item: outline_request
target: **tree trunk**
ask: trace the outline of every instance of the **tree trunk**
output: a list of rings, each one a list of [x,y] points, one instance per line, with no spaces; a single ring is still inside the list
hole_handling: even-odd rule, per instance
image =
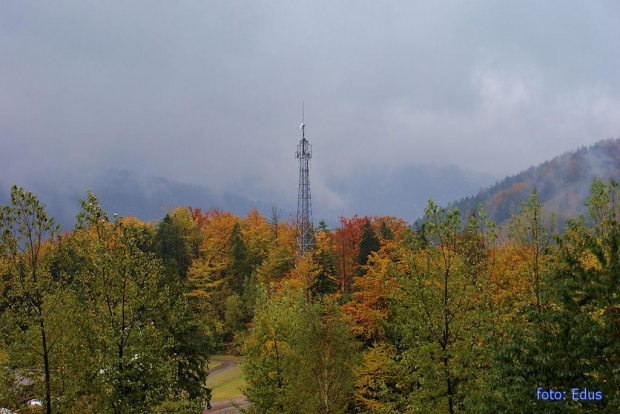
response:
[[[40,322],[40,326],[42,342],[43,358],[44,362],[45,384],[45,398],[46,414],[52,414],[51,395],[50,376],[49,355],[49,351],[47,345],[47,341],[45,333],[45,328],[43,319],[41,316]]]

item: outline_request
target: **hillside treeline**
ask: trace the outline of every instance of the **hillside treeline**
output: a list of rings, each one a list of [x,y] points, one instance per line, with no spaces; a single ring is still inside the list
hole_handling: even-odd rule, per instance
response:
[[[481,203],[489,217],[497,223],[508,223],[513,215],[518,214],[522,202],[527,201],[532,190],[537,189],[539,198],[544,204],[546,214],[556,213],[561,229],[568,218],[587,213],[583,203],[589,194],[590,185],[595,177],[604,180],[616,177],[620,174],[620,138],[600,141],[591,146],[578,149],[564,154],[514,175],[507,177],[488,188],[483,188],[476,196],[464,198],[451,204],[449,208],[456,208],[465,213],[475,212]]]
[[[295,227],[275,209],[269,218],[252,211],[245,218],[217,210],[176,208],[154,225],[131,218],[109,217],[89,192],[73,231],[61,233],[34,195],[14,187],[11,205],[1,208],[2,282],[0,362],[1,366],[0,406],[16,409],[22,396],[39,395],[47,412],[199,412],[210,396],[205,384],[209,354],[223,351],[245,355],[242,366],[247,384],[245,391],[253,413],[302,413],[613,412],[620,410],[620,234],[617,184],[593,181],[585,215],[569,220],[563,233],[559,234],[533,191],[504,229],[497,229],[481,209],[467,217],[429,202],[424,218],[414,229],[395,217],[343,217],[333,230],[321,222],[314,230],[314,250],[300,257],[295,254]]]

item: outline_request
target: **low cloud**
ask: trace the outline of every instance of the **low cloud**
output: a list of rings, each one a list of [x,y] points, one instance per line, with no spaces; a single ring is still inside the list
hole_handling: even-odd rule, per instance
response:
[[[0,45],[4,57],[0,63],[0,156],[2,184],[45,179],[63,186],[87,186],[97,172],[112,169],[127,170],[244,194],[273,194],[296,201],[297,169],[294,151],[300,136],[301,102],[305,100],[307,131],[315,153],[311,174],[313,194],[343,209],[347,201],[330,187],[330,180],[353,177],[360,167],[386,169],[424,164],[453,165],[496,176],[510,174],[576,147],[619,135],[620,104],[620,52],[618,48],[620,8],[616,2],[444,2],[426,1],[383,4],[351,2],[181,2],[174,5],[149,1],[103,3],[62,1],[34,6],[20,1],[0,4]]]

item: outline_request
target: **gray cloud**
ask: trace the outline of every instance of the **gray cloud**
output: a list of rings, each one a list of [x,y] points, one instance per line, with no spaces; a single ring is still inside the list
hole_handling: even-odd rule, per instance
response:
[[[328,182],[352,175],[362,164],[374,168],[427,164],[451,164],[498,176],[512,173],[576,147],[619,135],[620,105],[620,47],[620,7],[616,1],[434,2],[285,1],[205,2],[121,2],[61,1],[38,4],[10,1],[0,4],[0,181],[6,183],[45,178],[58,185],[87,185],[98,170],[113,168],[163,176],[182,182],[290,198],[296,196],[296,162],[293,154],[298,140],[302,99],[306,102],[307,133],[315,149],[311,176],[314,196],[337,206],[347,203]]]

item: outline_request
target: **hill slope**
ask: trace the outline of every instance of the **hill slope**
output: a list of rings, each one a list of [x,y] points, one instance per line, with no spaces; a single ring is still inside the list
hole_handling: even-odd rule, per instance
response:
[[[387,169],[362,167],[345,177],[331,177],[326,184],[346,202],[343,210],[335,210],[325,206],[320,198],[313,198],[314,207],[319,214],[315,214],[315,218],[325,218],[320,215],[325,210],[327,218],[337,217],[341,214],[345,216],[360,215],[391,215],[412,221],[423,214],[429,197],[441,204],[473,193],[495,181],[497,177],[451,165],[406,165]]]
[[[558,213],[558,221],[560,225],[568,218],[573,217],[584,211],[583,203],[589,194],[590,185],[595,177],[607,181],[611,178],[618,180],[620,176],[620,138],[601,141],[589,147],[584,147],[562,155],[512,176],[507,177],[488,188],[481,190],[475,197],[467,197],[450,204],[450,208],[456,207],[466,216],[475,211],[478,205],[482,205],[489,218],[500,224],[506,223],[512,214],[518,213],[522,202],[527,200],[533,188],[537,188],[539,200],[544,203],[543,211]]]

